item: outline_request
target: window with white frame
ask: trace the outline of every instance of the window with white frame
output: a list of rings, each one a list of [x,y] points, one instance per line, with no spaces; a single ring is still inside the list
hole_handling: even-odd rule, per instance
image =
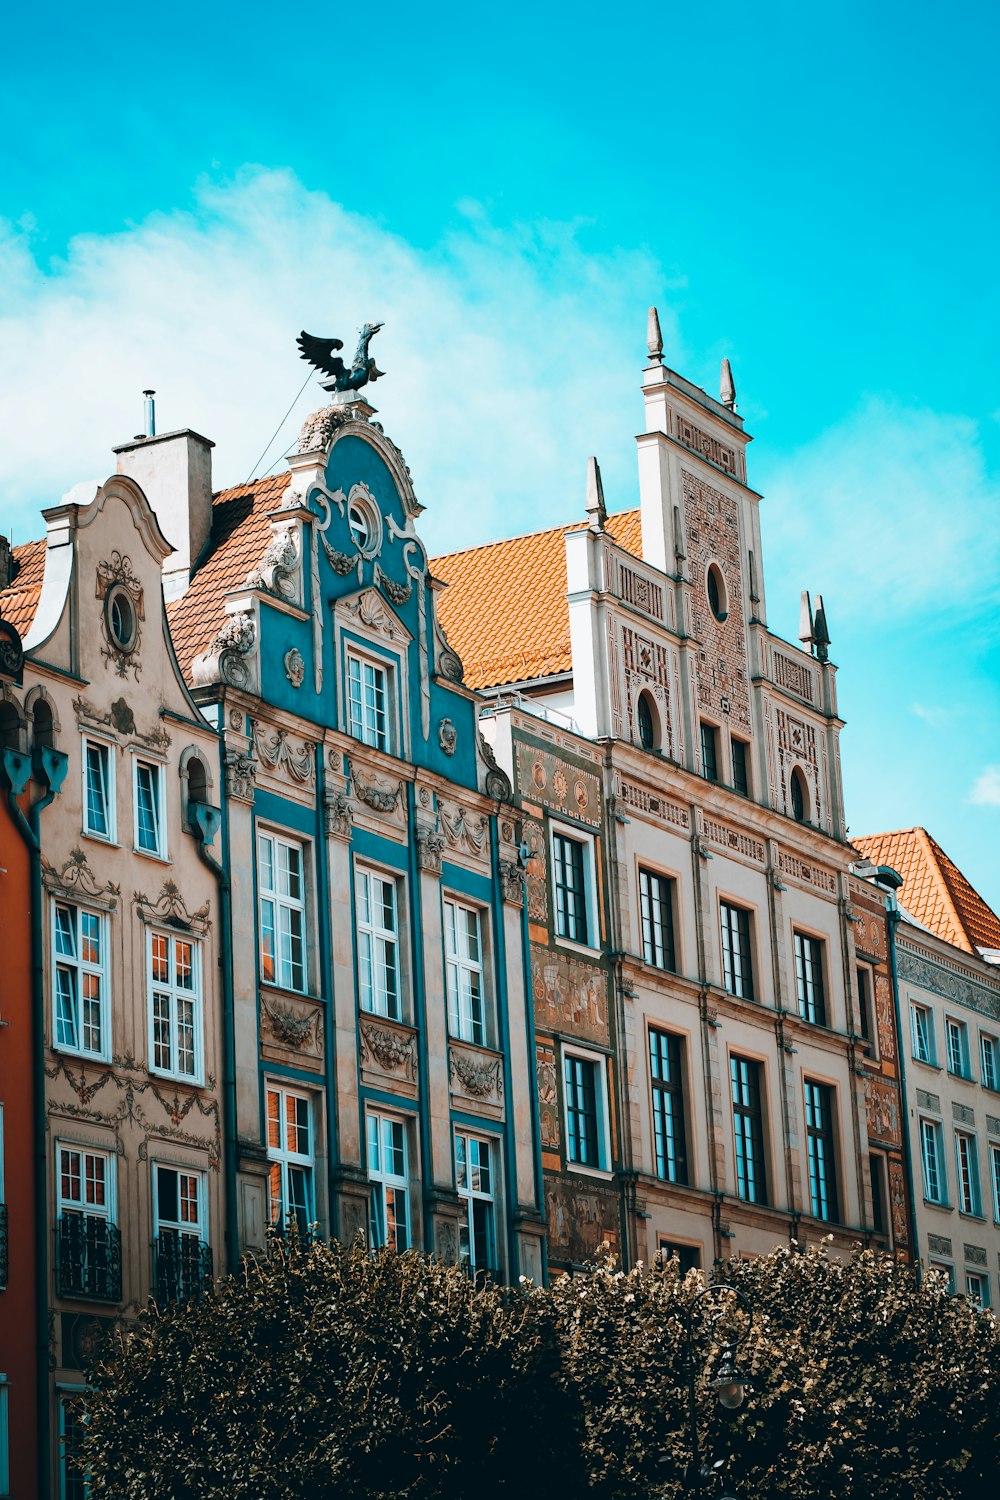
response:
[[[990,1152],[991,1182],[992,1192],[994,1221],[1000,1224],[1000,1146],[990,1145]]]
[[[283,1231],[290,1220],[294,1220],[301,1236],[305,1237],[316,1217],[314,1184],[315,1162],[312,1101],[307,1094],[275,1084],[269,1084],[266,1089],[267,1133],[267,1151],[269,1162],[269,1205],[271,1226]]]
[[[608,1135],[608,1114],[605,1065],[604,1059],[565,1050],[563,1057],[563,1073],[567,1160],[570,1164],[596,1170],[610,1170],[610,1145]]]
[[[664,970],[675,971],[676,964],[673,910],[676,881],[640,867],[639,873],[640,914],[643,957],[647,963]]]
[[[1000,1048],[996,1037],[983,1033],[980,1037],[981,1073],[983,1086],[994,1091],[1000,1090]]]
[[[978,1155],[975,1136],[964,1132],[956,1132],[956,1142],[958,1182],[958,1205],[961,1213],[973,1216],[980,1216],[981,1207],[978,1165]]]
[[[496,1234],[495,1194],[497,1186],[496,1147],[488,1138],[459,1131],[455,1134],[456,1188],[465,1205],[459,1232],[461,1263],[474,1279],[490,1274],[495,1275],[498,1269]]]
[[[971,1076],[969,1057],[968,1030],[966,1024],[947,1016],[946,1023],[948,1054],[948,1071],[956,1076],[967,1078]]]
[[[95,837],[114,842],[115,834],[114,760],[112,746],[100,741],[84,738],[83,743],[83,832]]]
[[[90,1490],[87,1473],[81,1458],[85,1417],[80,1405],[83,1387],[74,1392],[59,1397],[59,1500],[87,1500]]]
[[[260,933],[260,967],[262,980],[303,993],[306,988],[305,917],[305,858],[302,844],[272,833],[258,834],[258,878]]]
[[[724,987],[732,995],[751,1001],[755,999],[751,931],[751,913],[747,909],[722,900],[720,904],[722,958]]]
[[[826,1026],[825,988],[824,983],[824,945],[821,940],[795,931],[794,938],[795,967],[798,1008],[802,1018],[819,1025]]]
[[[347,658],[348,706],[348,730],[351,735],[366,744],[383,751],[391,751],[390,717],[391,713],[390,690],[390,668],[365,657],[349,654]]]
[[[154,1162],[153,1171],[154,1245],[156,1298],[161,1303],[181,1300],[204,1291],[211,1277],[206,1186],[204,1174]]]
[[[943,1147],[942,1127],[938,1122],[922,1118],[920,1122],[920,1135],[924,1196],[929,1202],[944,1205],[947,1200],[947,1191]]]
[[[118,1301],[121,1297],[120,1237],[115,1222],[113,1159],[108,1152],[66,1143],[56,1143],[56,1196],[57,1218],[56,1252],[56,1291],[61,1296]]]
[[[108,1219],[113,1218],[111,1161],[108,1153],[70,1145],[60,1144],[57,1149],[58,1167],[57,1196],[57,1211],[60,1216],[69,1213],[82,1213]]]
[[[67,902],[55,901],[53,905],[53,1023],[54,1047],[105,1061],[110,1054],[108,991],[107,916]]]
[[[911,1030],[911,1049],[914,1060],[924,1063],[934,1064],[934,1052],[933,1025],[931,1014],[927,1007],[911,1002],[910,1010]]]
[[[487,1046],[484,982],[484,967],[481,914],[477,908],[449,898],[444,903],[446,964],[446,984],[450,1033],[462,1040],[483,1046]]]
[[[590,839],[573,835],[563,829],[553,826],[551,832],[551,843],[553,882],[553,905],[556,937],[586,947],[597,947],[599,939],[595,905],[594,845]]]
[[[966,1287],[966,1295],[978,1307],[985,1308],[990,1305],[989,1280],[987,1275],[967,1270],[965,1275]]]
[[[164,767],[159,763],[135,758],[134,765],[135,846],[139,851],[166,858],[166,844]]]
[[[371,1184],[370,1229],[373,1247],[387,1246],[399,1252],[406,1250],[411,1244],[407,1127],[401,1118],[369,1110],[366,1121],[368,1174]]]
[[[192,940],[169,933],[151,930],[148,935],[148,977],[150,1004],[151,1060],[154,1071],[195,1082],[203,1077],[203,1036],[200,945]]]
[[[397,1020],[402,1017],[399,951],[399,923],[396,879],[359,866],[355,875],[360,1004],[363,1010]]]

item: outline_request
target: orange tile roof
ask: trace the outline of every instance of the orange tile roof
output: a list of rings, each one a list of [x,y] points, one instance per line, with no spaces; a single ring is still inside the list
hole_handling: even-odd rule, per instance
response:
[[[557,527],[430,559],[432,574],[449,586],[438,595],[438,614],[449,641],[463,661],[466,683],[477,690],[561,674],[571,669],[571,658],[565,544],[566,527]],[[607,516],[607,529],[620,546],[641,558],[641,526],[638,508]]]
[[[15,571],[11,585],[0,593],[0,616],[15,627],[22,638],[26,636],[34,618],[40,596],[45,567],[46,539],[40,539],[13,548]]]
[[[184,595],[167,606],[172,641],[182,670],[189,677],[191,662],[213,640],[225,617],[224,601],[226,593],[242,585],[261,559],[272,537],[267,514],[277,508],[290,480],[287,470],[278,474],[218,492],[213,498],[213,530],[201,563]]]
[[[941,939],[970,953],[983,949],[1000,949],[1000,920],[953,862],[923,827],[854,838],[853,845],[874,864],[891,866],[904,880],[898,899],[909,913]]]

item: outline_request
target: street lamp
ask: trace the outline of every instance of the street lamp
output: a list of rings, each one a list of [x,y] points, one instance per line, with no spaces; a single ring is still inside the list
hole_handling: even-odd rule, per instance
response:
[[[749,1380],[740,1370],[736,1362],[736,1351],[745,1341],[752,1325],[752,1309],[743,1292],[727,1283],[702,1287],[684,1313],[686,1341],[685,1371],[687,1382],[690,1431],[691,1462],[688,1470],[685,1487],[688,1494],[700,1498],[703,1493],[701,1456],[698,1429],[696,1387],[695,1344],[696,1322],[711,1335],[718,1321],[732,1304],[733,1299],[746,1318],[743,1327],[727,1334],[712,1387],[716,1391],[719,1405],[728,1412],[734,1412],[741,1407]]]

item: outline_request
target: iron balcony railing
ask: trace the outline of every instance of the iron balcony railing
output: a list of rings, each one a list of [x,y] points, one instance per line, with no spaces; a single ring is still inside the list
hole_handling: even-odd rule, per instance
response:
[[[9,1272],[8,1226],[8,1210],[6,1204],[0,1202],[0,1291],[5,1290],[8,1284]]]
[[[154,1241],[154,1284],[156,1301],[161,1304],[182,1301],[200,1295],[211,1287],[213,1276],[212,1248],[196,1235],[167,1230],[160,1233]]]
[[[56,1287],[59,1296],[90,1298],[119,1303],[122,1297],[121,1238],[118,1226],[101,1216],[83,1213],[66,1213],[58,1221],[57,1232]]]

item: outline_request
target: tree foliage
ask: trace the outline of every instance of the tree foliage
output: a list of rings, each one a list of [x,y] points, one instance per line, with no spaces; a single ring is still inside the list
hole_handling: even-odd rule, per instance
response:
[[[726,1304],[714,1329],[699,1273],[681,1277],[675,1264],[621,1273],[608,1261],[545,1289],[474,1287],[461,1271],[418,1255],[279,1242],[207,1298],[145,1315],[118,1338],[92,1376],[85,1441],[93,1494],[139,1500],[334,1495],[350,1500],[491,1500],[591,1496],[596,1500],[681,1497],[690,1456],[685,1353],[688,1320],[693,1328],[702,1452],[724,1465],[726,1493],[771,1496],[970,1500],[992,1492],[1000,1456],[1000,1330],[994,1317],[949,1294],[942,1277],[931,1275],[918,1286],[913,1272],[884,1256],[858,1250],[850,1264],[787,1249],[724,1267],[719,1278],[737,1287],[753,1310],[752,1325]],[[735,1419],[720,1413],[711,1388],[722,1340],[745,1333],[737,1358],[754,1385]]]

